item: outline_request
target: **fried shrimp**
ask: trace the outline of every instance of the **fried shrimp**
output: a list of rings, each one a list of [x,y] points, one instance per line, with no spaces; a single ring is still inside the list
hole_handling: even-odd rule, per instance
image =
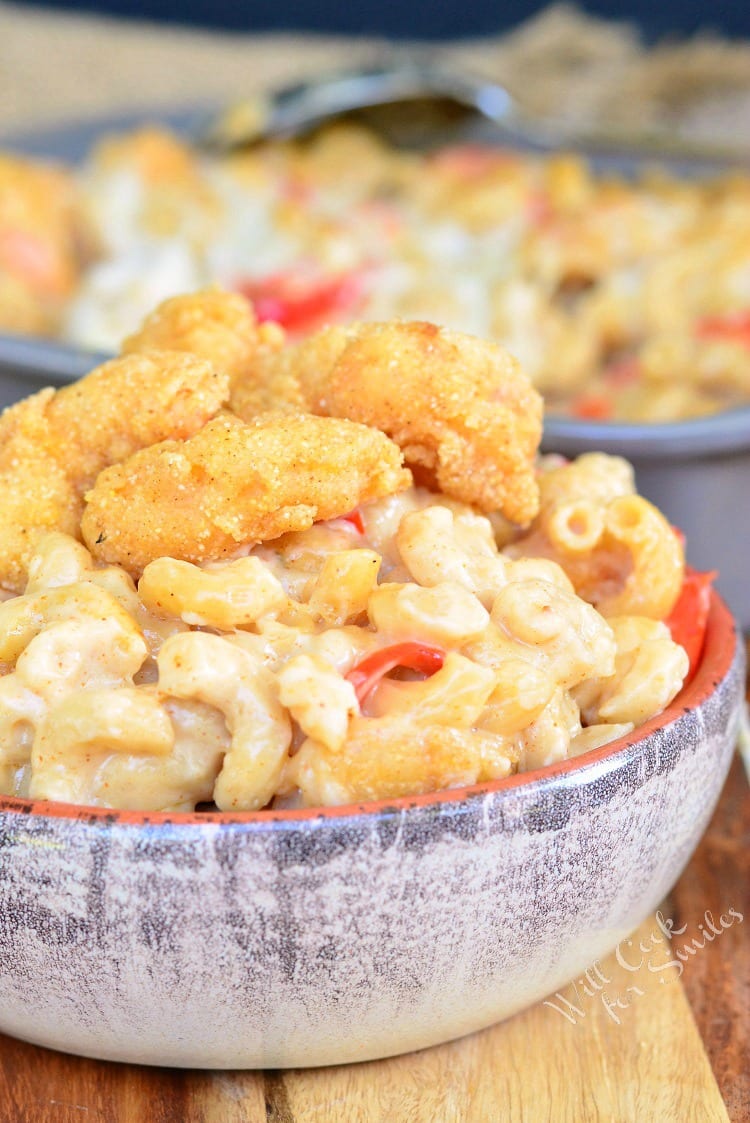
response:
[[[228,378],[208,361],[195,355],[166,350],[125,356],[104,363],[83,379],[57,392],[49,404],[50,446],[58,450],[67,462],[75,465],[82,489],[89,487],[97,473],[109,464],[120,461],[139,449],[167,438],[184,439],[194,434],[224,405],[228,397]]]
[[[0,416],[0,488],[3,496],[0,505],[0,584],[3,588],[20,593],[24,590],[27,566],[41,530],[55,528],[76,536],[78,531],[79,499],[64,466],[49,450],[46,411],[55,390],[47,389],[13,406]]]
[[[326,328],[295,348],[278,356],[277,377],[284,387],[295,377],[310,412],[354,420],[385,431],[402,449],[408,466],[420,469],[443,493],[487,511],[499,510],[514,523],[528,524],[539,509],[533,459],[541,436],[542,400],[513,358],[501,346],[422,322],[395,323]],[[243,409],[238,393],[232,408]]]
[[[82,380],[56,392],[49,388],[7,409],[0,418],[0,585],[13,591],[23,591],[29,559],[41,532],[55,528],[78,537],[84,494],[103,468],[167,437],[188,438],[222,407],[228,396],[228,376],[217,373],[209,363],[192,355],[169,352],[153,352],[119,358],[103,364]]]
[[[221,559],[235,554],[244,546],[310,527],[314,522],[345,515],[360,504],[407,488],[412,475],[402,467],[401,450],[382,433],[347,420],[275,413],[262,415],[249,424],[229,415],[216,418],[188,441],[163,441],[102,472],[87,497],[81,527],[83,538],[96,558],[119,564],[138,576],[149,562],[165,556],[192,562]]]
[[[0,326],[12,331],[29,331],[39,334],[57,334],[64,307],[78,283],[80,272],[93,248],[91,232],[85,222],[72,175],[63,169],[0,153]]]
[[[127,338],[122,347],[123,354],[158,349],[188,352],[210,360],[215,368],[226,373],[232,382],[249,372],[259,348],[273,351],[283,343],[285,333],[276,325],[258,325],[250,301],[240,295],[216,287],[197,292],[174,297],[163,302],[145,320],[138,331]]]
[[[231,387],[229,406],[232,412],[248,423],[264,412],[304,413],[308,412],[301,383],[295,368],[295,353],[291,348],[264,346],[259,348],[241,378],[234,379]]]

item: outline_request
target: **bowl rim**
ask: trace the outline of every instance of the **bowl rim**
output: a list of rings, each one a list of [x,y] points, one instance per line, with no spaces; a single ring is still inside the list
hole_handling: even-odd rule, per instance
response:
[[[583,420],[545,412],[543,446],[544,450],[566,452],[600,451],[603,447],[608,452],[635,458],[648,458],[656,461],[688,459],[714,454],[725,455],[740,452],[750,453],[750,404],[713,414],[684,420],[657,422],[615,422]]]
[[[0,794],[0,823],[4,813],[16,813],[27,816],[131,827],[169,825],[170,829],[212,825],[284,827],[316,823],[349,822],[358,817],[372,818],[411,810],[460,809],[474,799],[493,794],[511,793],[519,789],[528,792],[575,780],[577,772],[589,779],[592,767],[613,767],[651,734],[666,727],[705,702],[725,679],[733,664],[739,642],[738,628],[727,606],[713,589],[703,654],[695,674],[667,708],[624,736],[573,758],[501,779],[474,785],[417,795],[337,806],[282,810],[193,812],[137,811],[26,799]]]

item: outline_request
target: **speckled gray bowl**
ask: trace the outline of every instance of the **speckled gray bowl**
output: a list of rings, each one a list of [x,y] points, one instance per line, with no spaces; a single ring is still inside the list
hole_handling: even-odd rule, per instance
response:
[[[638,490],[658,506],[686,535],[688,559],[696,569],[719,571],[718,587],[744,630],[750,630],[750,426],[750,407],[687,421],[655,424],[600,423],[549,416],[545,419],[543,450],[574,457],[589,451],[605,451],[626,457],[635,467]]]
[[[611,949],[655,908],[680,874],[710,818],[731,759],[744,693],[744,649],[725,606],[714,598],[704,659],[696,677],[670,709],[628,738],[564,764],[478,788],[380,804],[305,813],[185,816],[131,814],[0,799],[0,1030],[40,1044],[89,1056],[141,1063],[212,1068],[309,1066],[370,1059],[436,1044],[503,1019],[562,986]]]

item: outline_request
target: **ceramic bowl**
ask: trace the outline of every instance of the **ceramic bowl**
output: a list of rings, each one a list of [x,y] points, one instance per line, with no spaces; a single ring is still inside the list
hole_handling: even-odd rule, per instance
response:
[[[750,631],[750,582],[746,563],[750,553],[750,503],[747,495],[750,478],[750,406],[707,417],[668,423],[604,423],[549,416],[545,420],[543,450],[561,453],[572,458],[590,451],[604,451],[623,456],[633,464],[639,493],[651,500],[686,535],[688,560],[695,569],[719,571],[718,587],[743,628]]]
[[[704,658],[695,678],[668,710],[625,739],[559,765],[474,788],[385,803],[305,812],[185,815],[125,813],[0,798],[0,1030],[42,1045],[102,1059],[175,1066],[214,1068],[295,1067],[366,1060],[434,1045],[504,1019],[564,985],[613,948],[654,910],[680,874],[708,822],[730,764],[744,697],[744,651],[727,608],[714,596]]]

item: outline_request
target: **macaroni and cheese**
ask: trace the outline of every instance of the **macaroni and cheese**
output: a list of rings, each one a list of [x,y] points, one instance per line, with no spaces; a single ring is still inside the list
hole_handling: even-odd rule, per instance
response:
[[[423,325],[400,324],[346,336],[346,364],[324,333],[317,351],[273,341],[273,356],[297,388],[271,411],[243,419],[231,412],[232,388],[270,369],[267,338],[224,386],[204,416],[167,402],[154,434],[148,389],[131,407],[130,440],[123,440],[123,419],[98,408],[103,386],[132,378],[136,351],[78,383],[75,397],[93,431],[46,449],[46,467],[20,444],[28,403],[0,417],[0,459],[10,446],[15,472],[27,472],[25,510],[13,509],[27,546],[6,538],[0,552],[6,590],[0,612],[0,791],[17,796],[118,808],[183,812],[207,805],[230,811],[346,804],[473,785],[564,760],[620,737],[669,705],[688,674],[688,656],[666,624],[680,595],[685,567],[680,539],[661,514],[635,491],[631,469],[619,458],[591,453],[572,463],[534,456],[540,427],[534,390],[497,347]],[[376,413],[400,378],[408,379],[415,346],[422,346],[433,390],[422,399],[412,383],[414,419],[381,413],[381,429],[351,417],[362,405],[340,399],[337,417],[325,387],[342,367],[378,361],[378,385],[357,384]],[[497,461],[506,486],[492,474],[486,443],[470,424],[481,399],[488,426],[503,416],[507,448]],[[205,386],[208,357],[150,350],[146,370],[192,372],[198,387]],[[52,463],[65,473],[65,519],[36,516],[35,499],[49,496]],[[467,503],[455,464],[485,482]],[[463,412],[454,392],[441,399],[441,387],[457,388],[456,369],[470,389]],[[206,317],[223,298],[215,293],[205,296]],[[201,296],[184,298],[177,308],[194,310]],[[162,315],[182,323],[173,303]],[[508,494],[524,488],[524,508]],[[203,322],[200,339],[217,339]],[[48,391],[37,409],[51,410]]]

